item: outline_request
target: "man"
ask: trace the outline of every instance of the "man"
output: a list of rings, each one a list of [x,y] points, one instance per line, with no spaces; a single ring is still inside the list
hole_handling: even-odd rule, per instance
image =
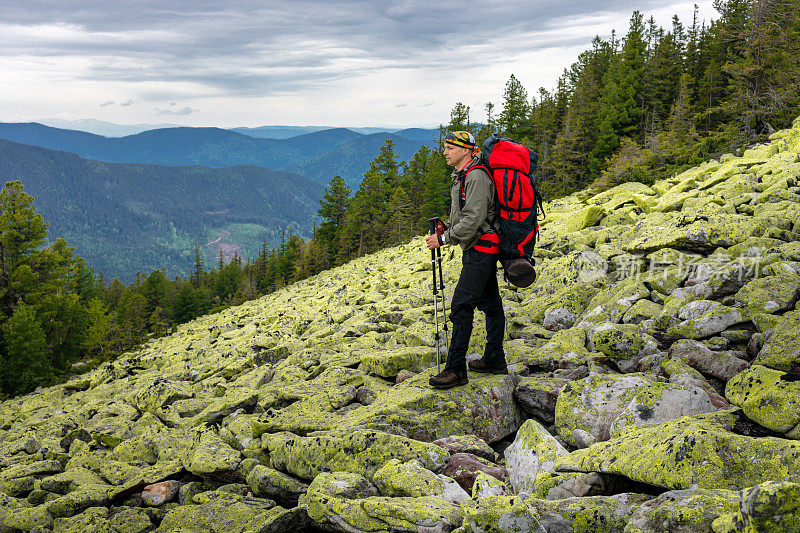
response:
[[[450,226],[442,233],[436,233],[426,238],[428,249],[434,249],[445,244],[459,244],[463,249],[461,273],[453,295],[450,317],[453,327],[447,362],[443,371],[429,380],[431,387],[444,389],[468,383],[466,356],[473,325],[474,309],[478,308],[485,313],[487,336],[483,358],[469,363],[469,368],[475,372],[502,374],[508,373],[502,344],[505,326],[505,318],[496,277],[499,248],[499,238],[491,222],[497,218],[498,206],[494,184],[484,168],[478,166],[480,161],[474,137],[469,132],[457,131],[448,134],[445,140],[443,152],[448,165],[452,167]]]

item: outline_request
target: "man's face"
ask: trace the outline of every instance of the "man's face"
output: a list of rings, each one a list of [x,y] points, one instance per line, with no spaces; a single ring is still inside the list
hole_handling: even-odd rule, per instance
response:
[[[470,156],[470,150],[466,148],[457,146],[449,143],[444,143],[443,154],[449,166],[456,166],[463,161]]]

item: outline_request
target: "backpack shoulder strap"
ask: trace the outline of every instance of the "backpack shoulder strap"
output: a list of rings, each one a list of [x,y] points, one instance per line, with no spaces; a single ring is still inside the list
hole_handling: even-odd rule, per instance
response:
[[[467,169],[467,171],[462,174],[460,172],[458,178],[460,187],[459,194],[459,206],[462,210],[466,202],[465,193],[465,185],[466,179],[470,172],[476,169],[483,169],[490,178],[491,173],[488,167],[481,164],[477,164]]]

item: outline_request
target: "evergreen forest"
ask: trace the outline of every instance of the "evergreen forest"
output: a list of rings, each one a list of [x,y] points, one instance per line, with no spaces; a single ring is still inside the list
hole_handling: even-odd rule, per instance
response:
[[[708,159],[764,141],[773,131],[787,127],[800,112],[800,9],[797,0],[716,0],[719,18],[711,22],[674,20],[668,29],[634,11],[626,35],[595,40],[560,77],[554,89],[541,88],[531,94],[513,74],[506,82],[501,104],[486,103],[482,120],[473,120],[473,110],[459,102],[453,106],[448,123],[440,127],[440,142],[446,130],[472,130],[479,142],[496,132],[519,140],[539,154],[538,181],[547,200],[585,189],[602,190],[627,181],[651,183]],[[450,172],[439,149],[422,146],[409,160],[401,161],[391,138],[380,149],[355,192],[339,174],[330,180],[319,203],[319,220],[309,241],[285,231],[276,247],[264,242],[257,256],[205,265],[197,243],[193,249],[194,264],[189,276],[170,279],[162,269],[139,275],[127,285],[94,272],[62,238],[44,246],[47,226],[20,182],[8,182],[0,194],[0,336],[2,392],[6,395],[23,393],[107,360],[196,317],[267,294],[293,282],[428,231],[428,217],[445,216],[449,208]]]

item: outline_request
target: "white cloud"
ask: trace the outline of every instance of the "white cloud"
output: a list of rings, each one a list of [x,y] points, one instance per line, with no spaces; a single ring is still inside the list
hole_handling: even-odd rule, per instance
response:
[[[133,3],[114,0],[84,0],[79,5],[45,1],[5,6],[0,27],[0,69],[5,75],[0,97],[20,118],[62,113],[128,122],[145,121],[151,108],[158,114],[181,116],[187,124],[242,125],[254,126],[268,123],[352,125],[433,125],[446,120],[456,100],[469,104],[480,121],[485,101],[499,102],[506,79],[513,72],[533,95],[540,85],[551,89],[559,76],[589,45],[594,34],[624,36],[632,10],[638,9],[669,29],[671,14],[678,13],[686,27],[691,23],[693,1],[659,0],[610,0],[601,3],[578,0],[546,3],[541,0],[500,0],[480,8],[450,1],[399,0],[390,4],[365,0],[295,0],[291,3],[235,0],[222,4],[213,1],[145,0]],[[698,1],[701,21],[715,16],[711,0]],[[112,99],[121,105],[104,105],[99,117],[96,102]]]

